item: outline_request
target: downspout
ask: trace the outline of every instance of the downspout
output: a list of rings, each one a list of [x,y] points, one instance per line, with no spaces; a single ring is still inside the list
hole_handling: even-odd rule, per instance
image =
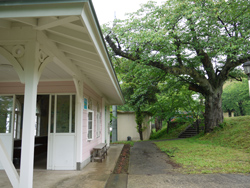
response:
[[[114,105],[112,107],[112,142],[116,142],[117,140],[117,107],[118,106]]]

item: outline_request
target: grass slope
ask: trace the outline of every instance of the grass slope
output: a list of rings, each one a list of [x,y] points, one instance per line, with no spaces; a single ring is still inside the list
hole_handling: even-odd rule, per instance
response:
[[[165,152],[177,163],[182,165],[182,173],[192,173],[196,174],[203,173],[250,173],[250,141],[249,143],[250,135],[250,116],[243,116],[245,117],[226,118],[224,124],[219,128],[212,133],[191,138],[178,140],[158,142],[156,144],[161,150]]]
[[[151,140],[158,139],[168,139],[177,138],[180,133],[185,130],[185,129],[189,124],[190,126],[190,123],[186,123],[182,125],[181,125],[176,128],[170,129],[169,133],[167,135],[167,126],[163,127],[162,129],[157,132],[155,132],[155,131],[154,129],[150,137]]]

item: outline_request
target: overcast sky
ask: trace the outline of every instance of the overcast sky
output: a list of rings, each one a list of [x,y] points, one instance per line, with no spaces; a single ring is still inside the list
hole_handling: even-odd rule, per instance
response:
[[[129,13],[134,12],[140,8],[140,4],[144,4],[148,2],[148,0],[124,0],[126,1],[118,0],[92,0],[100,25],[110,22],[114,20],[114,16],[116,13],[116,18],[119,19],[124,19],[125,17],[125,13]],[[161,2],[164,0],[153,0],[157,2]]]

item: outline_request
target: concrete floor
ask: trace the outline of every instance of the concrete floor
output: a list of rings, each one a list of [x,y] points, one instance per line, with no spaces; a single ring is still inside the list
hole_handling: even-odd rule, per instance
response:
[[[80,171],[56,171],[40,170],[34,169],[33,188],[67,188],[71,187],[78,188],[104,188],[108,179],[114,168],[123,147],[121,143],[110,147],[108,151],[108,155],[105,160],[101,163],[97,162],[92,162],[88,164],[85,168]],[[0,188],[10,188],[12,187],[6,174],[2,169],[0,172]]]

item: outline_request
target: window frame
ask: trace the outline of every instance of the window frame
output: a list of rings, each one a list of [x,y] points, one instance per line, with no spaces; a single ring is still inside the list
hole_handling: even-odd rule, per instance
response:
[[[76,94],[74,93],[61,93],[57,94],[48,94],[50,95],[49,110],[50,117],[49,118],[49,128],[50,134],[56,133],[57,134],[66,134],[70,133],[75,134],[76,124],[75,120],[76,112],[75,107],[76,109],[76,104],[73,104],[73,95],[76,99]],[[69,96],[69,130],[66,132],[58,132],[57,127],[57,118],[58,118],[57,114],[58,110],[57,111],[58,100],[58,96]],[[74,107],[74,115],[73,112],[73,105]],[[74,102],[76,103],[76,101],[74,98]],[[74,118],[74,122],[73,124],[73,120]],[[54,98],[54,99],[51,98],[55,97]],[[52,112],[53,110],[53,114]]]
[[[87,117],[87,140],[89,141],[94,140],[94,111],[92,110],[88,110]],[[90,129],[89,128],[89,124],[90,120],[89,119],[89,113],[92,113],[92,120],[91,121],[92,125],[92,129]],[[91,130],[92,131],[91,136],[91,138],[89,138],[89,131]]]

